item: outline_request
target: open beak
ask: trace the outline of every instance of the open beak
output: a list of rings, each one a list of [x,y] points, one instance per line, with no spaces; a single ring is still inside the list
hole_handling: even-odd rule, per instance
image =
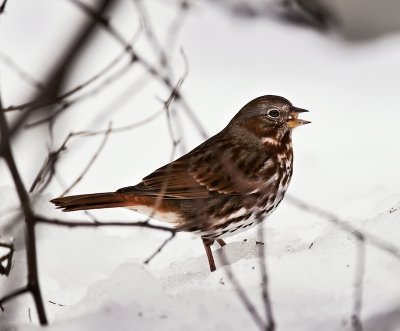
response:
[[[303,109],[292,106],[291,109],[290,116],[287,122],[288,127],[293,129],[294,128],[303,125],[311,123],[311,122],[300,119],[298,117],[300,113],[308,112],[308,110]]]

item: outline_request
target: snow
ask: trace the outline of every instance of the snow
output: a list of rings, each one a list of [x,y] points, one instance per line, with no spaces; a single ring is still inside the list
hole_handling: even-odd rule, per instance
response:
[[[142,330],[155,329],[171,330],[220,328],[233,330],[258,329],[237,298],[235,290],[227,277],[220,248],[214,247],[218,270],[213,273],[209,272],[207,262],[199,240],[187,234],[181,234],[148,265],[142,263],[157,246],[165,235],[144,230],[114,230],[114,234],[106,230],[68,230],[41,226],[39,232],[41,239],[39,243],[41,280],[44,298],[63,306],[47,302],[46,306],[53,322],[47,330],[109,330],[112,325],[119,330],[127,330],[132,327]],[[351,330],[349,319],[352,310],[357,244],[354,236],[320,220],[308,225],[300,220],[309,216],[293,211],[291,227],[275,227],[276,220],[265,224],[265,238],[271,295],[275,317],[280,329],[287,330]],[[400,296],[400,285],[398,281],[400,266],[398,259],[371,246],[367,246],[366,270],[364,284],[364,302],[362,315],[366,330],[375,330],[369,323],[398,308]],[[232,238],[223,249],[234,273],[261,312],[262,308],[260,288],[259,249],[256,229]],[[394,244],[398,241],[400,203],[368,219],[352,220],[352,224],[366,232],[375,234]],[[40,330],[38,326],[28,323],[26,310],[12,302],[6,306],[7,315],[21,310],[25,312],[13,320],[19,320],[18,330]],[[31,303],[25,303],[33,315],[34,309]],[[19,254],[16,259],[22,265],[23,257]],[[14,265],[14,272],[20,271]],[[297,225],[293,220],[299,218]]]
[[[183,45],[190,64],[189,75],[183,86],[184,93],[210,134],[217,132],[251,98],[265,94],[277,94],[287,97],[294,105],[311,110],[306,117],[313,123],[294,131],[294,175],[288,193],[334,212],[355,227],[395,245],[400,242],[400,158],[398,152],[400,114],[397,110],[400,73],[398,62],[400,51],[399,35],[386,36],[368,43],[350,44],[307,28],[294,27],[277,21],[235,19],[210,5],[198,5],[188,19],[178,45]],[[178,234],[149,265],[142,264],[167,237],[167,233],[131,228],[68,229],[39,224],[37,231],[41,286],[51,324],[46,330],[205,330],[256,330],[257,326],[243,306],[226,274],[230,267],[263,317],[260,285],[259,246],[256,228],[232,237],[224,248],[213,247],[217,262],[217,272],[210,273],[200,239],[186,233]],[[300,210],[284,201],[263,225],[270,294],[277,330],[351,330],[358,243],[353,235],[342,231],[327,221]],[[125,133],[112,135],[91,171],[72,193],[107,191],[134,184],[151,171],[168,162],[171,148],[165,118],[160,117],[147,125]],[[71,129],[104,129],[111,119],[114,127],[138,121],[162,108],[154,96],[168,96],[156,82],[146,86],[112,114],[113,101],[134,84],[142,71],[136,66],[117,84],[65,113],[55,127],[57,148]],[[367,244],[362,313],[363,330],[400,330],[400,261],[391,255]],[[31,24],[32,17],[40,18],[50,1],[42,1],[28,11],[23,2],[9,2],[7,16],[1,16],[3,28],[11,32],[1,37],[8,53],[39,79],[46,66],[47,45],[54,42],[55,35],[47,36],[48,26]],[[14,236],[16,249],[11,276],[0,280],[0,293],[6,293],[24,284],[26,273],[22,226],[11,219],[16,216],[17,196],[4,166],[0,162],[0,189],[1,241]],[[26,184],[30,185],[47,154],[46,134],[35,128],[14,143],[18,165]],[[119,53],[119,47],[105,35],[100,35],[70,78],[67,89],[86,79]],[[40,330],[31,298],[27,294],[5,305],[6,312],[0,314],[0,330]],[[58,168],[64,181],[71,184],[97,148],[102,137],[73,141]],[[21,103],[30,89],[1,64],[2,95],[5,105]],[[81,219],[87,217],[82,213],[60,214],[47,201],[61,192],[59,185],[54,183],[44,195],[34,195],[36,212],[60,218]],[[112,18],[129,39],[139,24],[132,17],[132,8],[126,3]],[[174,7],[160,2],[151,2],[156,30],[163,34]],[[100,220],[137,220],[140,216],[128,210],[93,211]],[[67,17],[74,17],[75,10],[52,7],[51,23],[54,28],[69,27]],[[186,117],[182,117],[187,150],[203,140]],[[30,56],[25,52],[21,41],[31,28],[35,37],[35,52]],[[182,71],[182,61],[177,54],[175,67]],[[137,45],[148,53],[142,38]],[[223,264],[222,250],[230,264]]]

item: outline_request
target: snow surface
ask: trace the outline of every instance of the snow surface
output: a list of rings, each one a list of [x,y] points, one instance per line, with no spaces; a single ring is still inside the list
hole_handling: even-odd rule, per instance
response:
[[[235,19],[211,5],[196,5],[187,21],[178,44],[183,46],[190,62],[190,72],[182,90],[210,134],[217,133],[248,100],[263,94],[277,94],[287,97],[297,106],[312,110],[306,117],[314,123],[294,132],[295,170],[289,193],[336,213],[356,227],[396,245],[400,242],[400,180],[398,88],[400,84],[400,35],[387,36],[369,43],[350,44],[309,29],[285,25],[276,21]],[[218,271],[210,273],[200,239],[181,233],[148,265],[143,264],[168,234],[142,229],[69,229],[40,225],[38,229],[39,270],[42,289],[51,323],[45,330],[257,330],[256,326],[238,298],[221,262],[221,249],[215,246]],[[278,330],[350,330],[358,245],[353,235],[342,231],[323,220],[283,202],[276,212],[263,224],[272,306]],[[136,183],[150,171],[169,161],[171,147],[165,119],[160,117],[147,125],[129,132],[111,136],[103,152],[90,172],[72,193],[107,191]],[[70,20],[80,13],[63,1],[40,0],[34,6],[21,1],[10,1],[6,17],[2,15],[2,49],[36,77],[41,78],[47,66],[49,48],[70,25]],[[135,81],[143,72],[135,67],[117,84],[65,113],[56,124],[54,147],[58,147],[72,127],[76,130],[105,128],[111,119],[116,126],[138,121],[161,108],[155,96],[167,97],[167,93],[156,83],[148,84],[136,95]],[[400,330],[400,260],[367,244],[362,319],[365,330]],[[259,311],[263,311],[260,288],[259,246],[255,229],[230,238],[224,249],[232,269]],[[16,248],[11,278],[0,278],[0,294],[24,284],[26,270],[21,225],[11,220],[16,216],[17,198],[4,164],[0,163],[0,190],[1,240],[14,235]],[[16,158],[26,184],[30,185],[48,151],[41,139],[48,139],[40,129],[33,129],[15,142]],[[104,33],[97,40],[78,65],[66,89],[89,77],[120,52],[119,47]],[[39,330],[33,302],[28,295],[5,304],[6,312],[0,314],[0,330]],[[58,168],[68,185],[76,178],[103,138],[74,141]],[[1,64],[2,93],[4,105],[21,103],[31,89]],[[73,219],[84,218],[82,213],[62,215],[47,202],[62,191],[55,183],[43,196],[35,196],[37,211],[48,215]],[[128,1],[113,17],[113,21],[129,39],[139,24]],[[161,36],[174,12],[172,5],[150,1],[155,27]],[[126,210],[94,211],[98,219],[139,219],[138,215]],[[187,118],[183,116],[186,150],[203,141]],[[131,91],[133,97],[111,114],[114,100]],[[183,73],[182,61],[177,53],[175,65]],[[142,38],[138,44],[139,49],[149,52]]]

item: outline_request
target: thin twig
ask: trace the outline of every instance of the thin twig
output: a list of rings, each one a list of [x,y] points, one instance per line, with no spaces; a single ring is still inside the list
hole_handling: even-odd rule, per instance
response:
[[[153,28],[145,5],[144,5],[142,0],[133,0],[134,3],[138,11],[143,23],[145,33],[150,44],[153,49],[155,54],[159,54],[158,55],[160,59],[161,68],[168,68],[168,61],[165,52],[156,36]]]
[[[259,246],[259,251],[260,253],[259,260],[261,276],[261,288],[262,296],[266,319],[267,322],[266,331],[275,331],[275,322],[273,316],[272,308],[272,304],[270,298],[268,288],[268,277],[266,261],[265,248],[265,244]],[[261,224],[258,227],[258,238],[261,242],[265,242],[264,237],[264,229]]]
[[[44,85],[40,82],[38,81],[26,71],[19,66],[14,60],[5,54],[1,51],[0,52],[0,60],[10,69],[15,72],[15,74],[30,85],[39,90],[42,91],[45,89]]]
[[[224,270],[228,278],[233,285],[236,293],[243,304],[247,311],[253,319],[256,324],[259,328],[261,330],[265,331],[266,327],[264,322],[257,311],[256,307],[253,304],[246,293],[245,289],[241,285],[232,271],[232,269],[227,260],[226,255],[223,249],[222,249],[220,254],[222,262],[225,266]]]
[[[363,236],[357,235],[357,244],[356,265],[355,270],[354,291],[354,295],[353,310],[351,320],[352,327],[354,331],[362,331],[363,327],[362,323],[361,316],[363,297],[363,285],[365,274],[366,252],[366,248],[365,241]]]
[[[0,299],[0,308],[4,313],[4,309],[3,304],[20,295],[31,291],[30,290],[27,286],[21,288],[11,292]]]
[[[184,81],[184,80],[186,76],[183,76],[178,82],[167,101],[164,104],[165,113],[167,118],[167,121],[168,129],[173,145],[178,145],[180,140],[175,137],[175,135],[172,124],[170,106],[172,102],[176,99],[179,89]],[[187,75],[187,73],[184,74]]]
[[[146,264],[149,264],[153,258],[157,256],[168,243],[175,237],[176,233],[177,232],[171,232],[171,233],[170,237],[169,237],[163,241],[163,242],[155,252],[142,263]]]
[[[99,223],[98,219],[91,213],[87,210],[86,211],[85,209],[84,214],[87,216],[95,223]]]
[[[111,131],[111,124],[110,124],[108,129],[105,134],[103,139],[99,147],[86,166],[83,170],[82,172],[74,181],[60,196],[64,196],[70,192],[82,179],[85,176],[92,166],[103,149],[108,139],[109,135]]]
[[[31,193],[35,191],[38,185],[41,184],[40,190],[45,188],[50,182],[54,174],[54,166],[57,160],[58,160],[59,154],[65,149],[60,149],[54,152],[49,153],[45,161],[31,185],[29,192]]]
[[[170,53],[171,54],[173,50],[178,39],[179,33],[181,31],[190,8],[189,0],[182,0],[179,6],[178,12],[169,27],[167,31],[166,39],[165,40],[164,47],[166,50],[166,54],[167,60]]]

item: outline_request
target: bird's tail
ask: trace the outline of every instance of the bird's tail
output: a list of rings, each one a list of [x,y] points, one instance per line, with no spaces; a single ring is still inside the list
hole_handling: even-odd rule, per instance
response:
[[[136,204],[132,199],[128,199],[127,195],[115,192],[107,192],[105,193],[99,193],[78,195],[63,197],[56,198],[49,201],[54,204],[60,209],[65,212],[81,210],[98,209],[105,208],[122,207],[126,207],[131,206]]]

